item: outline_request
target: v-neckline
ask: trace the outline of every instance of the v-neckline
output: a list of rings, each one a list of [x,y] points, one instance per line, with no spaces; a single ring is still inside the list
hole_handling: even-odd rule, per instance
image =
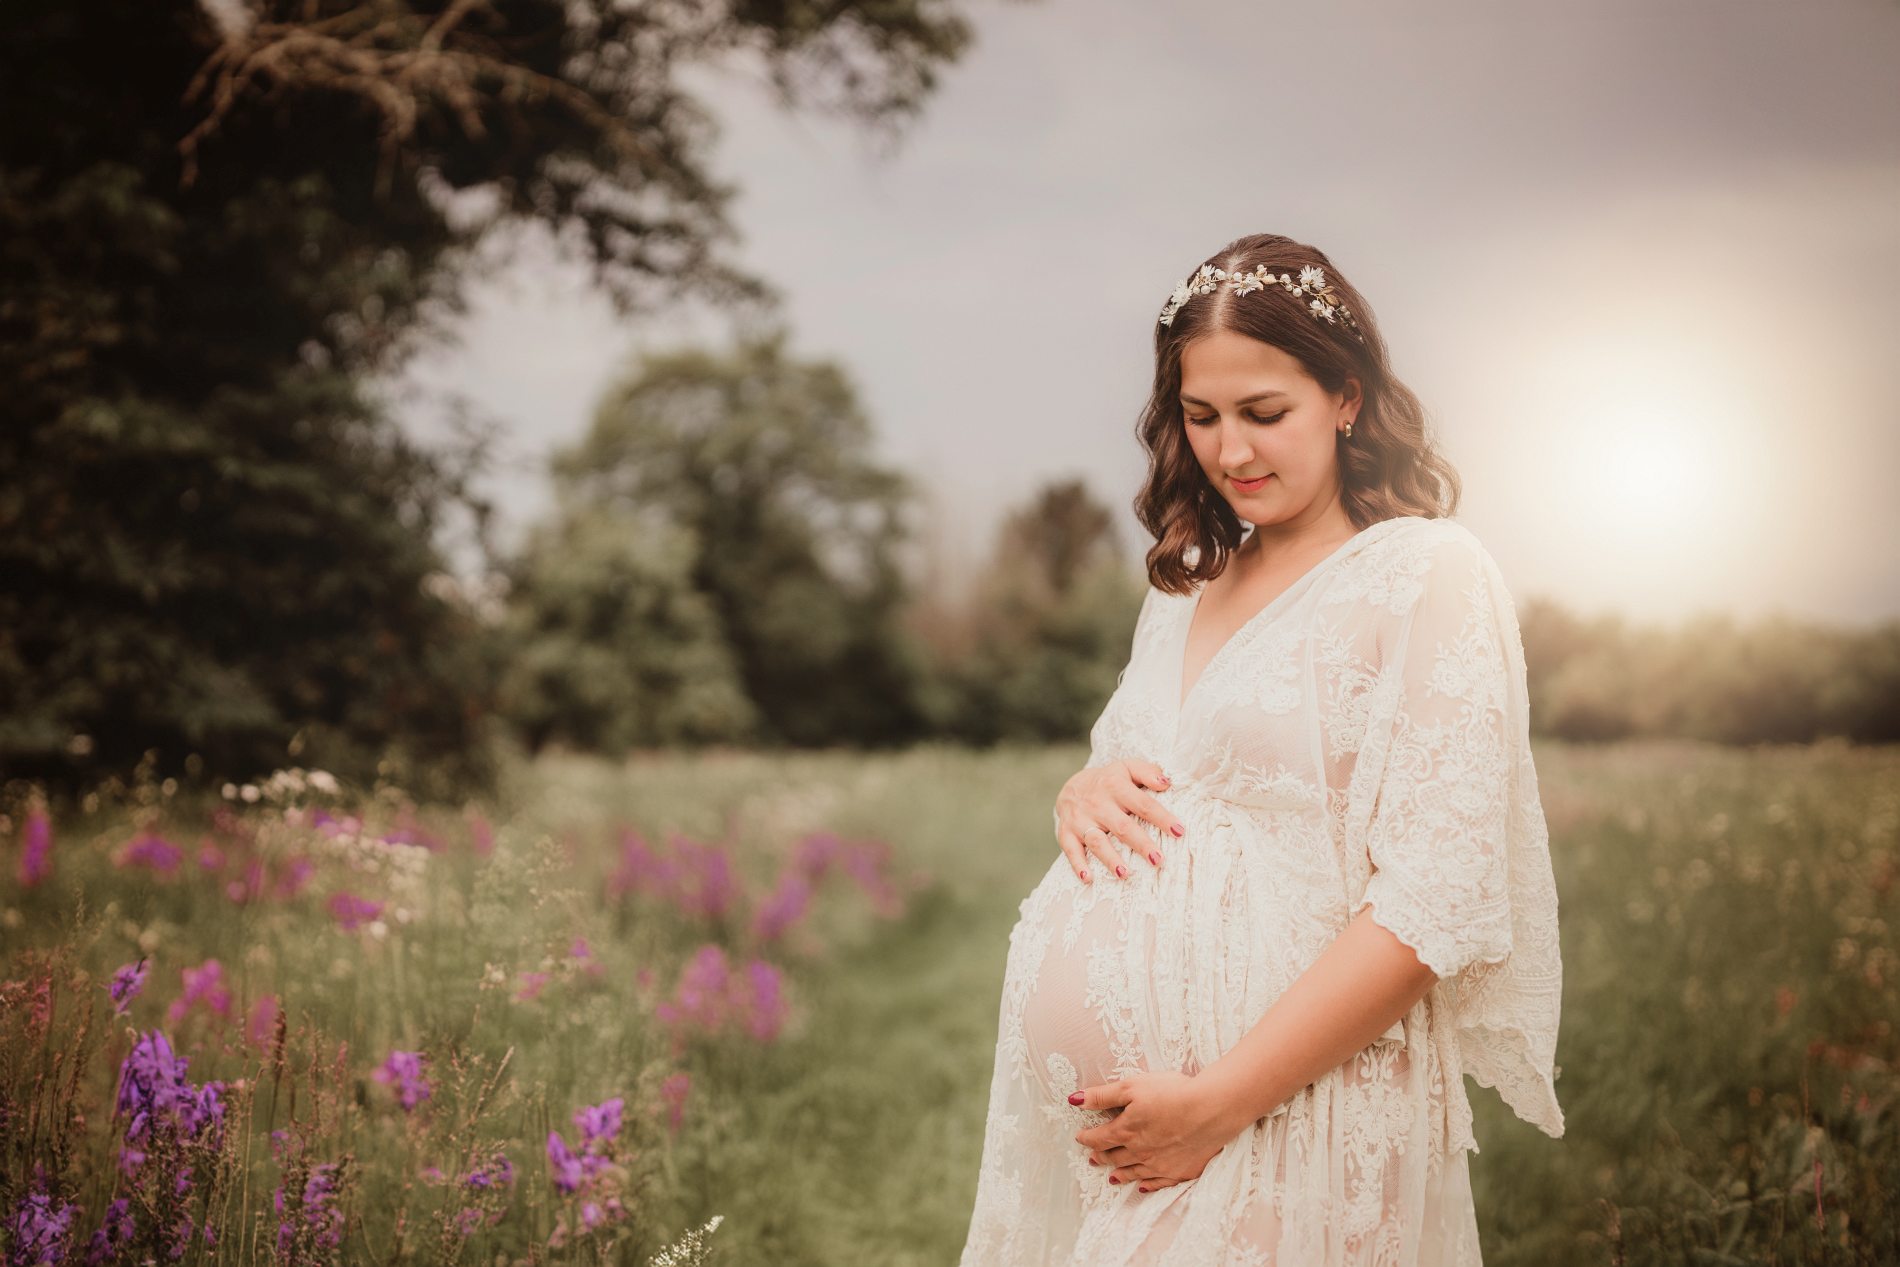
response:
[[[1358,531],[1298,576],[1239,625],[1214,651],[1204,663],[1192,684],[1186,686],[1186,659],[1191,641],[1192,627],[1208,582],[1202,582],[1185,606],[1186,618],[1182,623],[1179,645],[1174,661],[1176,671],[1172,691],[1177,727],[1194,696],[1232,646],[1253,627],[1285,603],[1292,594],[1326,569],[1375,528],[1409,516],[1397,516],[1376,522]]]

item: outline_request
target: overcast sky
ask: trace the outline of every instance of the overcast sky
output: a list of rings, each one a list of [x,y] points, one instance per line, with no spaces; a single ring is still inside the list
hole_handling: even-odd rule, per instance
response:
[[[1401,377],[1420,395],[1466,489],[1459,517],[1489,546],[1519,599],[1548,594],[1580,611],[1672,621],[1695,613],[1786,614],[1858,624],[1900,612],[1900,0],[1442,0],[1426,9],[1389,0],[972,3],[977,37],[888,160],[845,123],[779,113],[743,75],[694,75],[723,124],[714,174],[738,183],[736,260],[783,289],[795,353],[843,364],[879,430],[878,457],[922,480],[950,566],[968,569],[988,550],[998,518],[1049,479],[1081,476],[1119,514],[1131,570],[1149,541],[1127,509],[1144,467],[1132,429],[1151,375],[1153,321],[1173,286],[1211,251],[1246,232],[1281,232],[1318,245],[1371,301]],[[507,463],[489,483],[510,532],[548,510],[544,457],[585,432],[595,398],[631,352],[674,346],[684,328],[717,337],[716,322],[629,326],[588,290],[581,272],[529,239],[511,271],[478,289],[458,347],[418,363],[416,382],[459,390],[507,423]]]

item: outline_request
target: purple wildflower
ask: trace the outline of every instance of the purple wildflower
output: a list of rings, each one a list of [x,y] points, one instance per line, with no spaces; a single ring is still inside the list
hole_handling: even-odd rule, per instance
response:
[[[677,1028],[695,1024],[709,1031],[720,1029],[726,1018],[730,978],[725,952],[719,945],[710,943],[701,947],[683,968],[672,1001],[658,1005],[656,1012],[661,1022]]]
[[[672,999],[656,1005],[657,1018],[674,1031],[676,1047],[683,1042],[688,1031],[695,1028],[706,1034],[716,1034],[730,1025],[741,1024],[759,1041],[775,1040],[789,1011],[783,992],[783,977],[778,968],[763,959],[750,960],[742,974],[732,972],[722,947],[710,943],[701,947],[683,968]]]
[[[778,969],[767,961],[754,959],[747,965],[746,978],[749,996],[746,1003],[746,1021],[749,1032],[758,1040],[768,1042],[776,1038],[786,1018],[788,1007],[782,992],[783,979]]]
[[[547,1154],[553,1173],[553,1182],[560,1191],[567,1193],[578,1191],[584,1180],[582,1159],[570,1150],[558,1131],[550,1131],[547,1143]]]
[[[49,819],[43,809],[36,807],[27,816],[22,828],[22,849],[18,865],[18,878],[22,887],[32,888],[50,876],[52,869],[52,834]]]
[[[676,905],[683,911],[710,919],[722,918],[733,905],[739,890],[729,853],[722,846],[695,842],[683,836],[675,836],[677,851],[683,864],[681,874],[683,882],[675,896]]]
[[[379,838],[384,843],[395,844],[418,845],[432,852],[442,852],[446,844],[438,837],[424,829],[416,818],[413,806],[405,805],[399,813],[398,820],[391,830]]]
[[[513,1183],[516,1174],[512,1165],[504,1154],[498,1152],[493,1154],[479,1167],[467,1176],[464,1182],[469,1188],[484,1189],[504,1187]]]
[[[788,867],[781,875],[775,889],[762,901],[754,912],[753,933],[758,940],[768,942],[776,940],[803,918],[809,907],[813,891],[811,882],[801,870]]]
[[[271,1041],[280,1008],[276,995],[265,994],[255,1001],[249,1013],[245,1027],[246,1040],[253,1046],[264,1047]]]
[[[202,1002],[206,1009],[223,1018],[230,1015],[231,996],[224,984],[222,966],[216,958],[209,958],[196,968],[187,967],[182,970],[183,993],[170,1004],[167,1013],[167,1022],[175,1026],[184,1019],[194,1005]]]
[[[383,903],[344,892],[340,892],[332,896],[328,904],[328,910],[338,924],[346,930],[351,931],[378,916],[383,907]]]
[[[94,1233],[89,1243],[85,1261],[88,1267],[97,1267],[117,1260],[126,1244],[133,1238],[136,1226],[130,1207],[130,1198],[119,1197],[108,1204],[102,1224]]]
[[[581,1131],[584,1145],[591,1146],[597,1141],[612,1140],[621,1128],[624,1097],[615,1097],[595,1106],[584,1107],[573,1114],[572,1120]]]
[[[119,867],[142,866],[164,873],[170,873],[176,869],[185,856],[181,848],[148,828],[135,837],[124,849],[117,862]]]
[[[617,899],[632,893],[666,900],[687,914],[709,919],[724,918],[740,895],[740,886],[728,851],[723,845],[698,843],[677,832],[670,837],[670,850],[660,852],[631,828],[622,831],[620,862],[608,880],[608,892]]]
[[[288,900],[298,895],[316,871],[315,860],[303,855],[298,855],[285,861],[273,883],[273,891],[280,900]]]
[[[886,918],[894,918],[902,913],[903,903],[901,896],[884,873],[891,857],[891,847],[887,841],[870,840],[858,842],[847,850],[842,860],[844,868],[871,902],[875,912]]]
[[[800,841],[795,856],[794,864],[814,880],[821,878],[834,862],[844,851],[844,842],[834,834],[821,832],[808,835]]]
[[[608,879],[608,891],[614,898],[621,898],[630,893],[665,897],[673,892],[678,868],[676,862],[656,851],[636,830],[624,829],[621,836],[621,851],[619,865]]]
[[[337,816],[324,809],[320,808],[314,811],[311,821],[313,826],[326,837],[351,836],[360,834],[363,825],[360,817],[353,815]]]
[[[120,1164],[134,1170],[144,1157],[140,1146],[167,1136],[198,1138],[209,1126],[214,1143],[222,1138],[224,1107],[218,1095],[224,1084],[214,1081],[195,1087],[186,1076],[188,1058],[177,1056],[162,1032],[154,1030],[141,1036],[122,1064],[115,1113],[129,1116],[124,1138],[127,1147]]]
[[[304,1193],[305,1218],[318,1232],[318,1244],[329,1249],[340,1243],[342,1230],[342,1212],[334,1206],[336,1163],[324,1163],[313,1168],[306,1182]]]
[[[809,835],[800,840],[791,866],[815,882],[834,867],[843,870],[867,896],[878,913],[888,918],[902,913],[903,905],[900,894],[884,873],[893,852],[888,842],[875,840],[848,842],[831,833],[822,832]]]
[[[75,1203],[58,1201],[53,1193],[47,1190],[43,1172],[38,1175],[34,1189],[22,1198],[8,1224],[12,1246],[7,1261],[10,1267],[37,1267],[41,1264],[56,1264],[62,1262],[71,1246],[72,1234],[70,1225],[80,1209]]]
[[[676,1135],[682,1123],[684,1105],[691,1086],[691,1079],[688,1073],[680,1072],[669,1076],[662,1084],[660,1091],[662,1101],[666,1107],[669,1132]]]
[[[570,1149],[558,1131],[550,1131],[547,1143],[547,1153],[553,1172],[554,1183],[563,1193],[572,1193],[580,1190],[601,1171],[613,1163],[611,1157],[599,1150],[608,1142],[602,1138],[589,1139],[584,1145],[583,1151],[577,1153]]]
[[[334,1248],[341,1242],[343,1231],[343,1213],[335,1204],[337,1163],[331,1162],[312,1167],[304,1185],[301,1204],[301,1215],[306,1226],[314,1232],[316,1246],[326,1249]],[[279,1223],[277,1242],[279,1254],[287,1254],[296,1238],[297,1228],[294,1219],[285,1219]],[[284,1189],[280,1186],[273,1192],[273,1205],[275,1212],[282,1216],[285,1212]]]
[[[594,954],[588,941],[583,937],[576,936],[571,943],[568,958],[579,965],[579,970],[591,976],[597,976],[604,973],[605,967]]]
[[[135,963],[129,963],[116,970],[109,986],[109,995],[113,1004],[115,1015],[122,1016],[127,1014],[131,1000],[141,992],[149,972],[149,962],[142,958]]]
[[[372,1072],[372,1077],[377,1081],[395,1086],[401,1107],[406,1111],[412,1111],[421,1101],[431,1096],[431,1086],[422,1076],[423,1056],[419,1053],[396,1050],[390,1053],[383,1065]]]

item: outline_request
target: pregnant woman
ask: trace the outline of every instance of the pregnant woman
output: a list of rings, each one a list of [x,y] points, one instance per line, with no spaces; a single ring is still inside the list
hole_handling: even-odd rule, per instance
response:
[[[1393,376],[1369,307],[1320,251],[1278,235],[1234,241],[1178,286],[1159,315],[1153,392],[1138,427],[1151,467],[1136,509],[1155,539],[1129,663],[1092,732],[1091,758],[1057,797],[1058,859],[1026,899],[1010,939],[979,1180],[963,1267],[1476,1266],[1481,1263],[1466,1155],[1476,1149],[1463,1074],[1497,1090],[1516,1113],[1555,1138],[1564,1129],[1553,1081],[1561,981],[1555,885],[1529,741],[1525,670],[1515,608],[1494,560],[1470,530],[1453,521],[1460,481],[1428,441],[1419,400]]]

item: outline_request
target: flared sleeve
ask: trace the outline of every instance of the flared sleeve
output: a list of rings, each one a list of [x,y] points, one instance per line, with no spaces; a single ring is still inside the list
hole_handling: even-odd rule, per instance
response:
[[[1517,1115],[1555,1138],[1563,1134],[1563,1115],[1553,1088],[1561,993],[1557,898],[1547,832],[1530,748],[1527,685],[1520,631],[1512,599],[1493,559],[1471,531],[1451,521],[1437,521],[1411,606],[1393,623],[1354,775],[1350,823],[1370,859],[1370,876],[1353,914],[1370,906],[1373,919],[1403,941],[1440,979],[1433,988],[1453,1027],[1463,1071],[1496,1090]]]

